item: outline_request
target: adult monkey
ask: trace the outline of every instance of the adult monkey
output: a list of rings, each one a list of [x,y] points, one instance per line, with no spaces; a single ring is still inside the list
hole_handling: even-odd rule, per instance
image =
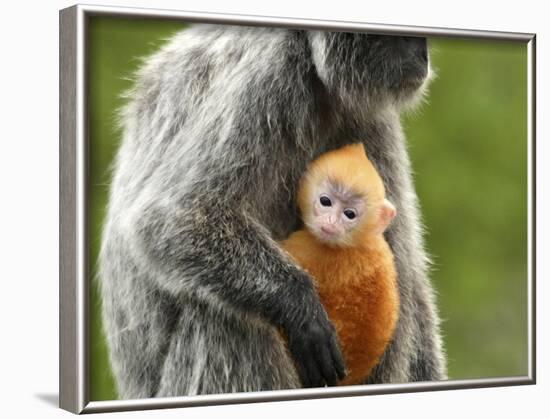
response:
[[[121,399],[264,390],[333,384],[341,368],[334,332],[307,275],[292,264],[275,243],[297,228],[296,187],[307,163],[322,153],[356,139],[364,139],[367,151],[383,178],[389,196],[399,215],[386,234],[396,258],[401,300],[400,315],[394,339],[369,382],[401,382],[445,379],[445,369],[431,287],[426,276],[426,262],[409,163],[399,120],[400,109],[417,97],[429,71],[425,38],[204,25],[185,30],[144,63],[122,114],[124,137],[116,159],[100,259],[104,326],[110,349],[110,358]],[[279,332],[280,328],[288,338],[288,349]]]

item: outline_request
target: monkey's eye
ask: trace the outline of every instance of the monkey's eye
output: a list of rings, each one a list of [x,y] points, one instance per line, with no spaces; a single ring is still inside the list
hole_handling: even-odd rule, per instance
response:
[[[332,206],[332,203],[329,197],[323,195],[323,196],[320,197],[320,201],[321,205],[325,207],[329,207]]]
[[[357,215],[355,210],[351,209],[346,209],[345,211],[344,209],[344,214],[347,218],[351,220],[356,218]]]

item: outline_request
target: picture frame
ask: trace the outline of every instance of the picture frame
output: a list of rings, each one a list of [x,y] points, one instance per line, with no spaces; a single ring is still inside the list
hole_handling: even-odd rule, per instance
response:
[[[76,413],[86,413],[223,404],[305,399],[460,389],[534,384],[536,380],[535,292],[536,288],[535,267],[535,227],[536,223],[535,202],[535,158],[536,149],[535,108],[535,78],[536,38],[534,34],[481,31],[458,29],[434,28],[352,22],[345,22],[188,12],[164,10],[99,6],[77,5],[60,11],[60,394],[59,403],[61,408]],[[528,189],[528,230],[527,353],[527,375],[522,376],[395,384],[378,384],[349,387],[268,391],[253,393],[243,393],[126,400],[92,401],[89,395],[89,348],[90,278],[88,267],[93,262],[89,258],[88,196],[89,158],[90,145],[88,137],[89,122],[87,101],[89,81],[87,69],[88,37],[88,24],[90,19],[99,16],[139,19],[173,20],[191,23],[211,23],[231,25],[270,26],[299,29],[315,29],[397,35],[514,41],[525,43],[527,47],[527,99]]]

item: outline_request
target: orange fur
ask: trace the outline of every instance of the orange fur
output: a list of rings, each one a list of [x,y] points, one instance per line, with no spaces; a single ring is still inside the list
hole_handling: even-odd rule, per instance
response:
[[[281,243],[297,264],[310,274],[314,280],[322,303],[336,330],[347,367],[347,376],[338,384],[345,385],[362,383],[379,359],[393,334],[398,315],[399,301],[393,257],[391,250],[376,226],[379,221],[378,212],[384,199],[384,189],[380,177],[368,159],[361,143],[326,153],[311,163],[301,181],[298,194],[298,204],[303,216],[311,210],[310,190],[315,184],[328,178],[337,181],[355,192],[365,194],[367,205],[367,215],[355,231],[351,245],[343,246],[330,246],[320,241],[306,229],[296,231]]]

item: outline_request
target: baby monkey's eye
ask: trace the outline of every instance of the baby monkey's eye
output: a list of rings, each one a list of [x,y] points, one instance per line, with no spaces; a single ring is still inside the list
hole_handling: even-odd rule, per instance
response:
[[[345,211],[344,209],[344,214],[347,218],[351,220],[357,217],[355,216],[357,215],[355,211],[351,209],[346,209]]]
[[[332,206],[332,203],[330,199],[326,196],[321,196],[320,198],[320,202],[322,206],[328,207]]]

